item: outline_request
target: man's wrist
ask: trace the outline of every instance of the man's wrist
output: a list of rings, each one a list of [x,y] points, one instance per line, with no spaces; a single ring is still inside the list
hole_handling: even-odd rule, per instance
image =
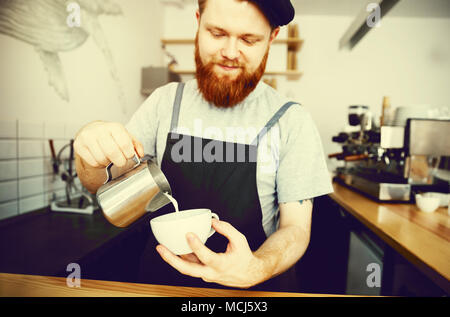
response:
[[[254,279],[255,283],[252,286],[259,284],[271,278],[273,274],[274,268],[274,267],[270,262],[268,258],[260,254],[256,251],[257,252],[253,252],[254,260],[253,269],[254,275]]]

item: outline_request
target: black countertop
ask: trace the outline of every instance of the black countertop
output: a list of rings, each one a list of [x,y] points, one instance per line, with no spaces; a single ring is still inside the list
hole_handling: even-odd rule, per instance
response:
[[[0,272],[53,276],[67,276],[66,270],[68,263],[79,263],[94,262],[103,255],[121,249],[116,247],[139,227],[142,228],[143,218],[128,228],[119,228],[114,226],[107,221],[100,210],[95,210],[92,215],[72,213],[51,212],[48,207],[33,212],[0,221]],[[143,243],[150,230],[149,225],[145,230],[145,235],[138,238]]]

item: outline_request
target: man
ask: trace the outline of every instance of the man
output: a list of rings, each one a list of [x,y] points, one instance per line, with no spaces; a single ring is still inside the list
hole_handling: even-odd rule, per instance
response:
[[[249,288],[258,285],[273,290],[297,290],[287,284],[295,282],[294,265],[304,253],[309,243],[313,198],[332,191],[319,136],[310,116],[303,107],[288,100],[260,80],[264,72],[270,47],[281,27],[293,20],[294,10],[289,0],[199,0],[199,9],[196,13],[198,28],[195,45],[196,79],[183,84],[172,83],[156,90],[135,113],[126,127],[118,123],[94,122],[83,128],[78,134],[75,141],[76,165],[78,174],[84,186],[94,194],[104,180],[104,167],[111,162],[121,167],[135,152],[142,157],[145,153],[155,156],[170,184],[174,198],[178,201],[180,209],[207,208],[218,214],[221,220],[212,222],[216,233],[204,244],[192,233],[186,237],[194,253],[177,257],[163,246],[157,245],[152,234],[141,260],[141,281],[175,284],[213,287],[213,283],[230,287]],[[156,215],[174,208],[162,209]]]

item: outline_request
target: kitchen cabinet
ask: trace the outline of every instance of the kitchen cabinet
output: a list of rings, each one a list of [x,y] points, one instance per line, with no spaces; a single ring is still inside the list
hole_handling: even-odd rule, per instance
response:
[[[381,273],[383,270],[383,259],[384,253],[383,248],[378,245],[374,240],[368,236],[367,232],[361,231],[350,231],[349,250],[346,284],[346,294],[370,295],[381,296],[381,286],[382,278]]]
[[[448,296],[447,291],[439,284],[432,278],[419,269],[415,263],[395,249],[371,229],[329,196],[323,196],[314,199],[314,204],[310,244],[304,255],[297,264],[297,271],[300,288],[300,292],[311,293],[325,293],[349,295],[415,296]],[[378,269],[381,275],[379,284],[374,283],[373,274],[377,273],[374,268]]]
[[[405,296],[446,296],[445,291],[438,286],[421,272],[398,252],[392,248],[368,228],[360,222],[344,209],[340,206],[340,213],[347,223],[349,237],[345,294],[362,295]],[[381,274],[375,279],[379,279],[379,283],[374,283],[374,274]],[[372,268],[376,268],[377,272]]]
[[[110,224],[104,217],[101,211],[96,209],[92,215],[51,212],[47,207],[20,216],[0,221],[0,272],[9,273],[54,276],[64,277],[68,276],[67,267],[69,263],[76,263],[80,265],[82,278],[135,282],[137,277],[139,259],[150,230],[145,230],[145,217],[128,228],[117,228]]]
[[[336,292],[330,291],[332,293],[347,294],[373,294],[403,296],[448,296],[450,292],[449,278],[450,274],[448,263],[450,258],[448,217],[446,208],[440,208],[433,214],[421,214],[415,205],[409,204],[380,203],[334,182],[334,193],[314,200],[317,204],[316,215],[313,214],[311,248],[311,265],[303,273],[315,288],[307,291],[320,293],[320,289],[325,283],[313,283],[316,279],[320,281],[320,273],[340,267],[339,275],[328,274],[327,278]],[[367,286],[367,280],[373,269],[367,270],[370,263],[377,263],[381,271],[381,286],[376,290]],[[321,271],[315,271],[314,263],[320,263]],[[321,259],[327,259],[329,264],[324,264]],[[335,261],[330,254],[336,256]]]
[[[299,283],[299,292],[313,294],[369,295],[373,294],[403,296],[448,296],[449,292],[444,288],[449,285],[446,273],[448,269],[448,249],[439,249],[439,240],[428,250],[400,247],[401,241],[397,238],[389,238],[378,229],[373,228],[370,223],[350,212],[352,204],[358,199],[361,206],[369,207],[375,203],[347,189],[344,191],[335,184],[335,194],[348,199],[344,201],[328,195],[315,198],[312,216],[312,226],[310,243],[304,255],[295,266]],[[108,223],[99,209],[91,215],[56,213],[45,208],[24,215],[0,221],[0,272],[7,273],[67,277],[69,273],[65,270],[70,262],[80,264],[82,279],[124,282],[139,282],[137,278],[140,257],[151,232],[148,227],[148,218],[144,216],[128,228],[117,228]],[[407,223],[408,219],[397,216],[397,220],[404,221],[403,225],[398,223],[391,229],[396,233],[406,233],[408,242],[417,238],[408,233]],[[366,282],[375,271],[370,265],[376,263],[381,271],[381,284],[375,285]],[[382,209],[383,213],[377,215],[373,213],[373,219],[378,220],[383,224],[388,223],[386,210]],[[430,232],[423,227],[417,235],[420,238]],[[411,223],[415,230],[419,230],[417,223]],[[429,245],[429,239],[423,243]],[[444,246],[449,244],[442,241]]]
[[[314,199],[312,216],[311,235],[309,245],[305,253],[298,263],[296,269],[298,277],[298,281],[301,292],[312,293],[345,294],[349,240],[349,231],[348,224],[340,214],[339,209],[339,205],[327,196],[322,196]]]

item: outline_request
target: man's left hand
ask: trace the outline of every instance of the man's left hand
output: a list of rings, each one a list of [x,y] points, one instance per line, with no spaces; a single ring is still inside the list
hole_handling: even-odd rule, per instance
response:
[[[163,259],[170,265],[183,274],[200,278],[207,282],[211,282],[233,287],[247,288],[257,284],[264,280],[263,261],[254,255],[249,246],[246,237],[230,224],[226,222],[212,219],[212,225],[216,232],[225,236],[229,241],[226,252],[222,253],[215,253],[205,246],[196,235],[192,233],[188,233],[186,237],[189,245],[193,251],[193,253],[181,256],[177,256],[162,245],[157,245],[157,250]]]

